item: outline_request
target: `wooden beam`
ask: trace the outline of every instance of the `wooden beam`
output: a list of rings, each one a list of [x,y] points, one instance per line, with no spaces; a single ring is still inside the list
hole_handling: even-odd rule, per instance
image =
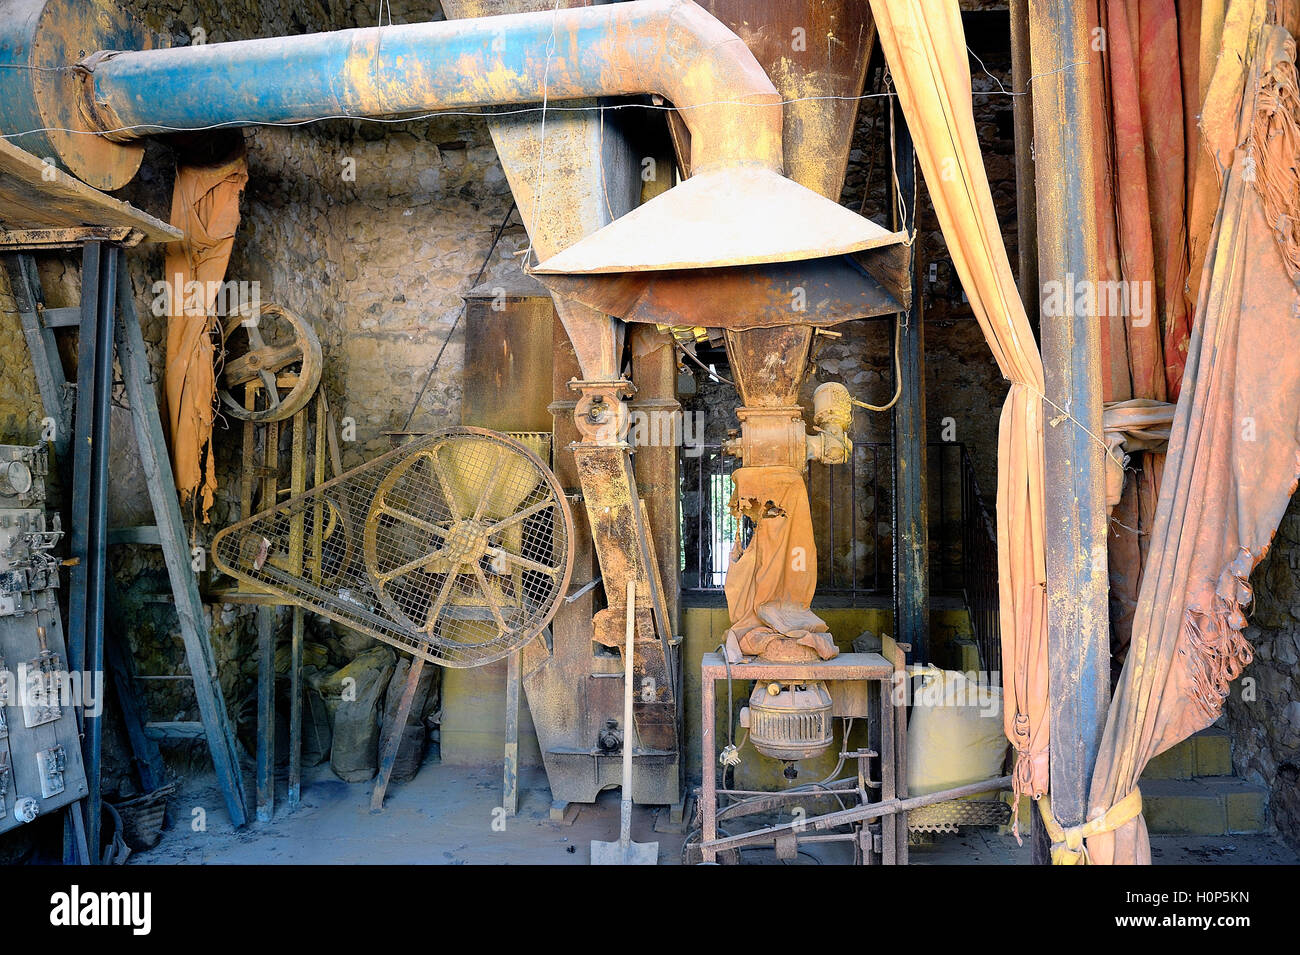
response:
[[[503,775],[503,807],[506,817],[517,816],[519,793],[518,773],[519,769],[519,715],[521,680],[521,652],[515,649],[507,659],[505,714],[505,729]]]
[[[1012,59],[1013,112],[1017,213],[1018,278],[1021,297],[1031,324],[1036,327],[1038,322],[1038,275],[1037,220],[1033,142],[1033,115],[1028,12],[1029,0],[1011,0],[1009,9]]]
[[[405,729],[408,722],[425,663],[424,656],[413,655],[406,682],[390,725],[384,728],[381,746],[381,757],[371,800],[371,812],[377,812],[382,809],[386,792],[400,748]],[[519,699],[515,696],[516,707]]]
[[[1087,794],[1109,702],[1109,640],[1104,449],[1097,437],[1101,432],[1100,326],[1094,314],[1074,314],[1077,283],[1096,282],[1099,275],[1094,202],[1096,170],[1092,145],[1096,131],[1090,107],[1091,51],[1086,0],[1029,0],[1028,17],[1032,74],[1040,291],[1044,307],[1055,282],[1066,314],[1056,316],[1041,308],[1041,341],[1048,403],[1045,408],[1047,596],[1048,600],[1051,787],[1053,811],[1065,827],[1085,821]]]
[[[898,401],[893,410],[894,496],[895,637],[899,642],[912,645],[911,662],[929,663],[929,553],[923,315],[917,279],[917,263],[911,262],[911,308],[895,317],[899,324],[896,337],[899,359]],[[896,100],[892,102],[897,180],[894,229],[913,231],[916,211],[916,173],[914,145],[901,108]]]
[[[12,250],[43,251],[71,249],[78,248],[88,241],[104,241],[127,247],[137,245],[143,237],[143,233],[130,227],[83,227],[12,230],[0,230],[0,249]]]
[[[190,563],[189,539],[174,484],[155,390],[137,313],[134,294],[124,259],[119,258],[117,317],[117,351],[127,395],[136,442],[162,544],[189,672],[193,678],[195,698],[220,790],[233,826],[242,827],[247,821],[243,783],[233,727],[227,713],[196,578]]]
[[[65,481],[70,473],[68,452],[71,441],[73,401],[65,394],[68,384],[55,337],[51,327],[40,320],[45,311],[43,293],[34,258],[30,254],[8,253],[2,257],[30,355],[45,415],[55,423],[53,440],[57,462]],[[73,314],[73,324],[80,325],[80,307],[65,310]]]
[[[95,189],[64,171],[5,140],[0,139],[0,233],[49,232],[104,229],[117,230],[112,233],[59,240],[48,237],[27,243],[48,247],[76,245],[90,237],[132,245],[138,242],[173,242],[183,237],[180,230],[128,204]]]

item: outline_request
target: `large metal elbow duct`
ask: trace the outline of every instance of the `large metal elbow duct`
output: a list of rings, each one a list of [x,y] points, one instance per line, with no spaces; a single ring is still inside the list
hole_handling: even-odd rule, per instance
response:
[[[691,178],[541,264],[538,274],[556,293],[629,320],[701,325],[828,323],[896,310],[905,302],[900,238],[782,175],[782,99],[743,41],[692,0],[644,0],[478,18],[149,50],[150,40],[123,12],[80,0],[0,0],[0,66],[39,68],[0,70],[0,123],[11,133],[40,128],[32,143],[99,189],[116,189],[131,179],[141,162],[140,137],[181,130],[304,122],[331,117],[402,117],[453,109],[563,102],[572,99],[658,93],[675,105],[691,132]],[[687,274],[707,269],[713,293],[703,296]]]
[[[693,168],[704,171],[741,164],[782,171],[781,97],[741,39],[691,0],[644,0],[470,19],[399,25],[161,49],[163,38],[151,36],[119,9],[80,0],[0,0],[0,66],[0,118],[8,134],[32,133],[44,153],[50,147],[68,170],[101,188],[118,189],[134,175],[141,157],[133,142],[158,133],[265,124],[301,123],[331,117],[395,117],[447,110],[559,102],[583,98],[658,93],[678,107],[691,130]],[[106,182],[102,149],[87,157],[75,145],[88,139],[123,145],[131,162],[113,164]],[[69,136],[47,136],[48,129],[66,130]]]
[[[101,53],[86,59],[89,117],[110,138],[127,140],[178,129],[302,122],[331,116],[398,116],[453,109],[531,104],[589,97],[657,93],[676,104],[692,132],[692,166],[702,172],[736,164],[755,164],[781,172],[781,98],[742,40],[691,0],[633,0],[625,3],[460,20],[400,25],[147,51]]]

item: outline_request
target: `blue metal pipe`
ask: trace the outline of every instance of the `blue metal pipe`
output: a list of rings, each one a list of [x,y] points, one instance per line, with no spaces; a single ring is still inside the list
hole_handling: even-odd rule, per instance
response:
[[[746,161],[781,171],[781,98],[741,39],[691,0],[632,0],[624,3],[472,19],[381,27],[159,50],[97,53],[82,64],[90,72],[95,120],[109,138],[127,141],[163,131],[302,122],[336,116],[367,117],[410,115],[439,110],[550,102],[599,96],[659,93],[679,108],[692,134],[692,160],[695,171]]]

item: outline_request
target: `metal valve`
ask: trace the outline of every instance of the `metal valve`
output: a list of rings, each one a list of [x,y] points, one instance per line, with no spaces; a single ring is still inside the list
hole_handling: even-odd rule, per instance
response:
[[[29,823],[35,820],[39,814],[39,804],[35,798],[28,796],[17,798],[14,808],[14,818],[23,823]]]

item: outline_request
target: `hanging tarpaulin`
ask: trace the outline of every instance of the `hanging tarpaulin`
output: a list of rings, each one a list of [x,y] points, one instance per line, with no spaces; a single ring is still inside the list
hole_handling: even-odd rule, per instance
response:
[[[1174,0],[1111,0],[1102,4],[1099,19],[1107,40],[1092,66],[1102,63],[1108,74],[1105,127],[1111,132],[1111,164],[1112,204],[1098,212],[1115,216],[1123,295],[1099,296],[1103,327],[1117,326],[1126,344],[1132,397],[1176,401],[1191,323],[1185,294],[1187,266],[1182,85],[1169,75],[1178,71],[1180,60],[1178,25]],[[1107,399],[1122,400],[1123,394],[1109,394]]]
[[[1216,720],[1231,682],[1251,659],[1251,649],[1241,634],[1251,594],[1249,575],[1265,554],[1300,475],[1300,362],[1278,342],[1290,341],[1300,323],[1300,98],[1297,90],[1295,41],[1285,28],[1265,22],[1267,0],[1234,0],[1225,21],[1219,64],[1206,103],[1240,103],[1223,126],[1202,125],[1208,145],[1227,174],[1200,281],[1195,326],[1171,434],[1149,555],[1135,611],[1132,642],[1111,706],[1092,782],[1088,817],[1116,816],[1116,807],[1141,805],[1136,784],[1149,759]],[[1069,833],[1063,862],[1149,863],[1150,849],[1142,816],[1124,811],[1127,823],[1088,836],[1086,857]]]
[[[974,313],[1005,378],[1012,382],[1000,420],[997,506],[1000,614],[1003,654],[1004,728],[1016,751],[1015,792],[1039,796],[1048,789],[1047,638],[1044,531],[1043,372],[1041,359],[1016,287],[999,229],[974,121],[967,53],[958,0],[871,0],[879,35],[944,239]]]
[[[1092,74],[1094,127],[1107,133],[1094,139],[1100,175],[1096,177],[1099,260],[1099,314],[1102,348],[1102,386],[1108,412],[1129,402],[1177,400],[1186,359],[1194,300],[1188,286],[1188,208],[1191,192],[1189,173],[1200,145],[1196,124],[1201,102],[1199,41],[1203,0],[1095,0],[1089,7],[1092,35],[1105,37],[1086,67]],[[1107,535],[1112,658],[1122,661],[1131,636],[1132,620],[1151,532],[1164,457],[1163,449],[1126,441],[1123,470],[1113,455],[1107,462],[1108,503],[1113,507]],[[1207,30],[1223,19],[1210,8],[1225,0],[1205,0]],[[1108,423],[1106,441],[1114,449],[1121,430]],[[1208,237],[1211,221],[1204,222],[1201,246]],[[1211,181],[1217,206],[1218,180]]]
[[[729,647],[733,640],[740,653],[783,662],[809,662],[834,658],[839,653],[826,623],[810,609],[817,582],[817,557],[808,497],[802,472],[789,466],[741,467],[732,474],[733,489],[729,510],[738,525],[743,517],[753,521],[754,533],[748,545],[734,553],[724,582],[731,627],[726,634]]]
[[[216,479],[211,443],[216,394],[213,338],[214,308],[221,289],[239,221],[239,198],[248,179],[246,156],[241,142],[235,155],[211,164],[179,164],[173,194],[171,223],[184,231],[184,239],[168,245],[165,260],[168,301],[165,384],[174,479],[183,502],[195,501],[205,523],[214,498]]]

